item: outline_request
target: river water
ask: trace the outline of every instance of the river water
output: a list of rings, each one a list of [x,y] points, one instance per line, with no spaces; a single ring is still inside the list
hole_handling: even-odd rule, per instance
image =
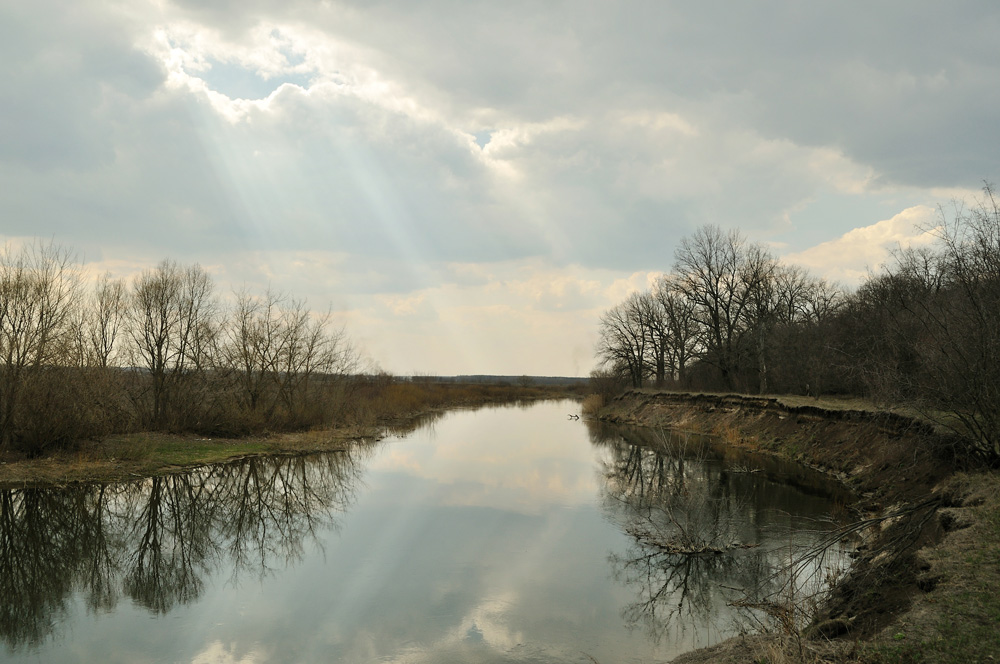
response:
[[[580,409],[569,401],[450,412],[409,433],[343,453],[242,461],[200,469],[192,473],[120,484],[0,491],[0,662],[154,662],[230,663],[297,662],[656,662],[714,643],[769,616],[745,605],[788,596],[807,597],[845,557],[835,550],[792,566],[801,552],[829,532],[848,496],[820,475],[799,467],[739,454],[692,437],[602,426],[569,417]],[[669,453],[651,451],[648,442],[664,443]]]

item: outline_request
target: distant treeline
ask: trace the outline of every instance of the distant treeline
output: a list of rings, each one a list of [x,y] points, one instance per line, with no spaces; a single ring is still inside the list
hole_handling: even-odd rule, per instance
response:
[[[598,388],[610,393],[624,385],[768,393],[861,395],[888,405],[905,405],[952,429],[967,442],[967,451],[994,465],[1000,461],[1000,210],[992,187],[986,186],[983,198],[969,208],[959,207],[951,220],[942,215],[933,246],[895,251],[893,262],[852,291],[808,274],[804,268],[782,264],[762,245],[748,242],[740,233],[706,225],[682,240],[674,256],[673,270],[647,291],[635,293],[601,315],[598,351],[599,367],[591,376]]]
[[[563,386],[568,387],[581,386],[588,383],[588,378],[578,377],[511,375],[468,375],[446,376],[414,375],[408,380],[418,383],[433,383],[486,384],[492,385],[545,386]]]

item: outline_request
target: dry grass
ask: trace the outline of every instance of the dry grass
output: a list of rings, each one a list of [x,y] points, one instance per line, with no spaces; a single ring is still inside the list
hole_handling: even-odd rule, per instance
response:
[[[873,638],[868,641],[807,639],[782,631],[730,640],[714,648],[690,653],[676,660],[688,664],[753,662],[761,664],[817,664],[821,662],[848,664],[932,664],[1000,661],[1000,534],[1000,475],[993,473],[953,475],[938,491],[946,505],[939,513],[945,536],[936,544],[920,550],[917,560],[919,589],[908,610],[900,614]]]
[[[880,634],[874,643],[862,649],[856,661],[883,664],[1000,661],[1000,548],[1000,477],[995,473],[980,473],[970,475],[960,474],[951,479],[942,490],[946,503],[955,505],[941,510],[942,525],[948,533],[938,545],[921,551],[920,582],[924,591],[914,598],[911,608]]]
[[[582,407],[582,413],[586,416],[596,416],[597,414],[604,405],[604,399],[601,395],[593,394],[588,396],[583,400]]]
[[[215,439],[196,436],[150,432],[113,436],[101,441],[87,442],[74,452],[61,452],[46,458],[0,461],[0,487],[52,485],[86,481],[113,481],[136,476],[149,476],[201,465],[261,454],[293,454],[344,449],[352,441],[377,436],[377,429],[348,428],[280,434],[275,436],[238,439]]]
[[[826,657],[826,648],[818,648],[812,643],[805,643],[799,639],[791,638],[787,636],[773,637],[761,639],[755,646],[756,654],[754,661],[760,664],[818,664],[829,661]]]
[[[358,395],[342,409],[337,425],[290,432],[269,432],[238,438],[223,438],[192,434],[149,432],[110,435],[99,441],[83,441],[73,450],[57,450],[44,458],[30,459],[10,453],[0,459],[0,487],[61,484],[80,481],[110,481],[137,476],[146,476],[258,454],[295,454],[343,449],[354,441],[382,437],[387,429],[406,430],[426,415],[450,408],[573,396],[566,389],[530,386],[441,383],[388,383]]]

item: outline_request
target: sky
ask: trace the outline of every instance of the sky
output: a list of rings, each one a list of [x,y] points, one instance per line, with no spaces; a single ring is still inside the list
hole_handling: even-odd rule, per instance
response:
[[[997,177],[1000,140],[1000,5],[994,1],[801,2],[637,1],[322,0],[38,0],[0,3],[0,239],[13,245],[39,238],[71,248],[88,273],[130,277],[165,258],[204,266],[224,298],[243,286],[289,292],[318,312],[330,310],[370,363],[395,374],[587,375],[593,367],[599,314],[671,268],[678,241],[705,223],[739,230],[783,259],[850,288],[886,261],[894,246],[928,242],[927,230]]]

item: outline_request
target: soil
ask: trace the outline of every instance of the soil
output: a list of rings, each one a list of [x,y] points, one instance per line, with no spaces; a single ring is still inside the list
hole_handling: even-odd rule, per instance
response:
[[[761,634],[731,639],[714,647],[686,654],[673,661],[686,664],[705,662],[820,662],[963,661],[938,656],[945,646],[927,647],[928,639],[951,624],[942,612],[967,596],[970,583],[992,595],[1000,585],[1000,565],[992,565],[987,573],[969,552],[1000,551],[1000,526],[989,527],[981,516],[1000,513],[1000,480],[994,472],[958,473],[953,439],[927,422],[912,416],[864,408],[865,404],[720,394],[692,394],[632,389],[600,409],[598,418],[611,422],[719,435],[729,444],[781,455],[833,475],[859,497],[852,507],[859,522],[868,524],[858,532],[863,538],[852,572],[834,588],[814,622],[799,634]],[[967,602],[961,606],[971,620],[996,625],[998,618],[988,606]]]

